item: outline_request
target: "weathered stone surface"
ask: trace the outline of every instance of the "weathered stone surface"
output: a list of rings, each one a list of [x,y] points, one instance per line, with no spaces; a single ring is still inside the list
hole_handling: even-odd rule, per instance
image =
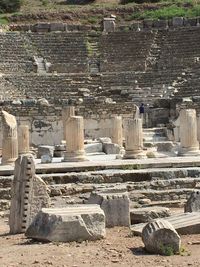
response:
[[[147,251],[152,253],[164,255],[168,255],[168,253],[173,253],[171,254],[178,253],[180,250],[181,242],[180,237],[172,225],[168,222],[164,220],[158,219],[154,221],[149,223],[143,228],[142,233],[142,239],[144,243],[145,247]]]
[[[99,137],[98,140],[99,141],[103,144],[106,143],[112,143],[112,142],[111,138],[107,137]]]
[[[85,156],[84,143],[84,122],[83,117],[79,116],[70,116],[68,122],[67,120],[66,129],[66,133],[65,131],[66,137],[66,151],[64,154],[64,161],[68,162],[85,161],[87,160]]]
[[[65,150],[66,152],[66,145],[65,144],[61,144],[59,145],[55,145],[54,156],[55,157],[63,157],[64,155]]]
[[[35,175],[35,166],[33,157],[29,154],[26,154],[19,156],[15,163],[14,178],[11,191],[12,191],[12,195],[10,213],[9,223],[10,229],[10,233],[14,234],[24,232],[30,224],[37,213],[44,207],[49,207],[50,203],[50,199],[47,192],[47,188],[45,183],[41,179],[41,178]]]
[[[126,148],[125,152],[124,159],[129,159],[144,158],[145,156],[145,154],[143,152],[143,136],[142,123],[142,119],[138,118],[134,118],[136,119],[127,119],[127,123],[125,133],[125,138]]]
[[[92,192],[88,201],[89,204],[99,204],[100,206],[103,210],[105,214],[106,220],[106,227],[123,226],[130,226],[130,201],[127,192],[107,192],[109,193],[103,192],[104,193],[98,192],[94,192],[93,194]]]
[[[90,153],[101,152],[103,151],[103,147],[102,143],[93,143],[89,144],[85,144],[84,146],[85,150],[86,153]]]
[[[65,141],[67,137],[66,134],[66,130],[68,126],[69,125],[67,125],[71,116],[75,116],[75,107],[73,106],[67,106],[63,108],[62,111],[62,115],[63,129],[63,133],[64,139]]]
[[[185,213],[173,215],[164,219],[166,220],[173,225],[174,229],[180,234],[182,235],[193,234],[199,234],[200,232],[200,213],[198,212],[193,212],[189,213]],[[142,233],[142,229],[145,227],[146,223],[142,223],[140,224],[136,224],[131,226],[131,231],[132,231],[134,235],[141,235]]]
[[[47,155],[42,155],[41,158],[41,162],[42,164],[45,163],[43,164],[47,163],[51,163],[52,161],[52,156],[49,154],[45,154]]]
[[[38,149],[37,158],[40,158],[44,155],[50,155],[48,156],[53,157],[54,151],[54,147],[52,146],[47,146],[41,145],[43,146],[39,146]]]
[[[73,206],[75,205],[64,208],[56,209],[43,209],[37,214],[32,223],[29,227],[26,232],[26,236],[35,239],[43,241],[66,242],[76,241],[91,240],[95,240],[100,239],[105,237],[105,216],[103,210],[97,205],[81,205]]]
[[[182,156],[200,155],[199,145],[199,143],[197,139],[197,125],[196,110],[194,109],[181,109],[180,114],[180,134],[181,148],[179,154]]]
[[[114,32],[115,30],[115,18],[104,18],[103,23],[104,32],[108,33],[109,32]]]
[[[199,212],[200,210],[200,192],[199,190],[195,190],[190,196],[186,203],[184,208],[185,212]]]
[[[29,142],[29,129],[28,125],[20,125],[19,128],[19,132],[18,136],[19,140],[19,154],[24,154],[29,152],[30,151]]]
[[[3,133],[2,152],[2,163],[3,165],[8,164],[14,164],[14,163],[18,156],[18,144],[17,125],[16,118],[12,115],[6,112],[7,111],[2,111],[2,119]]]
[[[153,206],[155,207],[147,207],[134,209],[130,209],[130,212],[131,224],[141,223],[144,222],[148,222],[153,219],[162,218],[167,217],[171,215],[169,208],[163,207],[159,207]]]
[[[175,27],[182,27],[183,25],[184,20],[183,17],[174,17],[172,20],[172,25]]]
[[[157,149],[157,151],[167,151],[171,152],[173,148],[174,147],[173,142],[169,141],[164,141],[166,142],[158,142],[156,143]]]
[[[118,144],[112,143],[104,143],[103,146],[103,152],[105,152],[107,154],[119,154],[121,150],[120,146]]]

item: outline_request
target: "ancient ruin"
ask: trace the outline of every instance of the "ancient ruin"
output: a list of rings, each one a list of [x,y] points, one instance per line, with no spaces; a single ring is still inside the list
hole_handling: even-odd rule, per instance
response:
[[[35,174],[35,164],[32,155],[26,154],[27,155],[22,155],[16,160],[15,165],[14,178],[11,191],[11,203],[9,223],[10,229],[10,233],[15,234],[25,232],[28,227],[31,223],[36,214],[44,207],[49,207],[50,203],[49,197],[47,191],[47,189],[45,184],[40,177]]]
[[[95,240],[100,239],[105,237],[105,216],[103,212],[98,205],[81,205],[77,206],[69,206],[65,208],[59,209],[42,209],[37,215],[31,224],[28,228],[26,232],[26,236],[42,241],[61,242],[83,241],[86,240]]]
[[[19,153],[20,154],[25,154],[29,152],[30,150],[30,146],[29,133],[29,129],[28,125],[20,125],[19,128],[18,139],[18,143],[19,149],[18,147]]]
[[[84,161],[86,160],[85,156],[84,145],[84,126],[83,117],[79,116],[71,116],[65,126],[67,126],[65,131],[66,137],[66,151],[64,154],[64,160],[62,161],[73,161]]]
[[[200,236],[200,204],[199,200],[200,164],[200,45],[200,17],[175,17],[170,12],[162,19],[140,19],[148,10],[148,15],[158,9],[156,3],[141,4],[115,1],[114,8],[109,7],[111,1],[94,1],[92,9],[83,1],[76,0],[76,9],[73,10],[72,0],[67,1],[53,1],[52,7],[57,6],[56,12],[25,15],[13,14],[6,16],[8,25],[0,26],[0,105],[2,106],[0,134],[1,143],[0,186],[0,231],[2,220],[7,227],[0,239],[1,244],[11,243],[13,250],[19,249],[19,244],[23,244],[23,250],[29,244],[31,251],[42,245],[37,242],[52,242],[40,248],[42,252],[46,247],[48,252],[34,253],[30,263],[35,265],[70,266],[105,266],[113,264],[120,266],[134,266],[140,264],[136,253],[140,254],[141,266],[148,266],[144,253],[158,253],[163,255],[180,253],[181,242],[186,246]],[[184,264],[199,266],[199,256],[197,252],[194,260],[189,261],[189,256]],[[184,10],[195,5],[193,1],[184,5],[180,0],[177,9],[180,5]],[[52,1],[37,1],[40,9],[45,5]],[[15,262],[4,262],[4,266],[14,266]],[[3,245],[0,252],[0,261],[4,258],[1,254],[5,250]],[[8,225],[10,229],[10,236],[8,240],[3,235],[9,232]],[[22,233],[18,239],[12,235],[17,233]],[[161,5],[168,9],[169,1]],[[141,236],[145,244],[140,248]],[[105,5],[108,9],[100,9],[101,5]],[[18,258],[16,265],[24,261]],[[168,265],[173,267],[173,262],[169,260]],[[67,245],[59,242],[73,242]],[[176,255],[175,262],[179,259],[180,255]],[[154,257],[151,266],[156,262]],[[87,16],[91,10],[92,16]],[[9,224],[6,220],[9,215]]]
[[[17,128],[17,124],[16,120],[14,116],[10,114],[5,111],[2,111],[2,121],[3,131],[2,150],[2,164],[14,164],[14,163],[18,156],[18,139]]]

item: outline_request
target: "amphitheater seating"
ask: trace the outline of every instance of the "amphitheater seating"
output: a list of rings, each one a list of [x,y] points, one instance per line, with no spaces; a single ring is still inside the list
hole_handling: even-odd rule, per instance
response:
[[[133,102],[137,104],[142,102],[146,103],[153,104],[156,99],[161,98],[193,96],[200,95],[199,81],[200,48],[199,44],[200,38],[200,27],[192,27],[190,28],[184,28],[165,30],[117,32],[106,34],[99,33],[63,32],[37,33],[18,33],[16,32],[0,34],[0,77],[1,95],[3,99],[12,98],[16,99],[26,97],[38,98],[45,97],[52,103],[59,103],[63,100],[70,98],[76,99],[81,98],[86,102],[94,98],[110,98],[120,104],[125,103]],[[42,58],[51,64],[50,70],[52,73],[37,75],[33,56]],[[84,93],[85,88],[87,92]]]

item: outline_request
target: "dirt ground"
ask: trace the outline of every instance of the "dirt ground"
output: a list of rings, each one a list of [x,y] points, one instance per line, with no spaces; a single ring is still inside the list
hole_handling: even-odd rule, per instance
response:
[[[155,267],[188,266],[200,266],[200,235],[181,236],[182,245],[185,250],[182,254],[168,257],[148,254],[143,250],[143,244],[140,237],[130,237],[130,233],[129,229],[121,228],[107,229],[107,235],[106,239],[94,242],[84,242],[79,244],[74,242],[65,244],[61,243],[47,243],[43,244],[38,242],[34,242],[25,238],[24,234],[16,235],[8,235],[9,229],[5,219],[0,219],[0,267],[15,267],[22,266],[44,267],[48,266],[61,267],[66,267],[93,266],[97,267],[102,266],[113,266],[117,267],[122,266]]]

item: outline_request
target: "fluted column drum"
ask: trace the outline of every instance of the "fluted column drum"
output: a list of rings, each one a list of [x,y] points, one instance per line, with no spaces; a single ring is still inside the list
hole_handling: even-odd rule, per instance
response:
[[[21,125],[19,126],[18,137],[19,151],[19,155],[29,153],[30,149],[29,144],[29,129],[28,125]]]
[[[138,118],[134,119],[128,119],[127,124],[127,128],[125,132],[125,143],[126,145],[124,159],[129,159],[144,158],[145,156],[145,154],[143,152],[143,134],[142,123],[142,119]]]
[[[16,117],[10,114],[5,111],[2,111],[2,121],[3,133],[2,152],[2,163],[3,165],[10,164],[14,164],[14,163],[18,156],[18,143],[17,126]]]
[[[66,131],[66,151],[64,154],[64,161],[84,161],[86,160],[85,156],[84,143],[84,122],[83,117],[79,116],[73,116],[71,117],[70,117],[67,123],[65,131]]]
[[[66,126],[68,121],[70,117],[75,116],[75,110],[74,106],[68,106],[62,109],[62,114],[63,130],[63,135],[65,141],[66,139]]]
[[[180,112],[180,138],[181,146],[179,154],[180,155],[184,156],[197,155],[200,153],[199,148],[199,143],[197,139],[197,125],[196,110],[194,109],[182,109]]]

